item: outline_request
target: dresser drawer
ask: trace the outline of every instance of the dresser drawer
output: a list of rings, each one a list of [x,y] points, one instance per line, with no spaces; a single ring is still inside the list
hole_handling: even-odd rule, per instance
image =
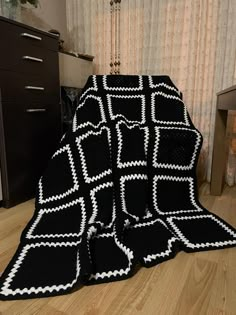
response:
[[[58,37],[15,21],[0,17],[0,41],[1,45],[0,54],[0,165],[2,178],[3,206],[8,208],[26,200],[34,196],[36,187],[39,179],[47,165],[48,161],[56,149],[61,138],[62,128],[60,97],[59,71],[58,48]]]
[[[10,43],[8,46],[8,49],[0,49],[0,70],[6,70],[23,73],[32,74],[36,74],[43,75],[51,71],[55,71],[58,66],[58,53],[55,51],[48,50],[42,47],[28,46],[21,46],[16,49],[14,43]]]
[[[3,102],[14,102],[18,104],[23,102],[26,103],[30,103],[34,102],[38,104],[55,103],[59,103],[60,99],[60,93],[58,73],[59,72],[54,69],[49,68],[47,72],[43,75],[39,75],[33,74],[29,75],[10,71],[0,71],[0,85],[2,98]]]
[[[57,36],[40,32],[35,31],[30,28],[24,27],[8,22],[1,22],[0,32],[1,50],[6,50],[8,51],[13,48],[15,50],[21,49],[23,46],[28,47],[32,46],[37,47],[42,47],[46,48],[50,50],[58,51],[58,41]]]
[[[2,103],[0,106],[0,115],[2,116],[4,135],[0,135],[2,137],[4,137],[5,146],[4,151],[7,162],[5,170],[5,194],[4,198],[6,201],[11,200],[11,205],[27,199],[33,196],[39,179],[47,165],[50,158],[56,149],[60,140],[61,134],[61,113],[59,104],[47,104],[42,107],[46,111],[31,112],[27,112],[28,107],[26,104]]]

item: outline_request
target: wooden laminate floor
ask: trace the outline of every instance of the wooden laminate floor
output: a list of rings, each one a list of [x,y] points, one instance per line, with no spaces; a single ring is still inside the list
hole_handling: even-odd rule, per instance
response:
[[[53,315],[83,315],[102,315],[131,314],[160,315],[164,314],[171,315],[187,315],[194,314],[199,315],[203,314],[212,315],[236,315],[236,248],[188,254],[181,252],[173,259],[148,269],[142,268],[133,278],[122,281],[85,287],[70,295],[49,298],[0,302],[0,315],[32,314]],[[20,233],[32,215],[34,205],[33,201],[29,201],[11,209],[0,209],[0,273],[4,269],[14,253],[19,241]],[[200,191],[200,200],[204,206],[236,227],[236,187],[231,188],[226,187],[221,197],[210,196],[209,191],[209,184],[203,184]]]

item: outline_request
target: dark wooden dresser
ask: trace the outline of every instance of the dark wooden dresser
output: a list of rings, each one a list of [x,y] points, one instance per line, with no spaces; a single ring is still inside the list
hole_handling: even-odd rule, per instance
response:
[[[0,53],[0,153],[3,202],[3,206],[8,208],[26,200],[34,196],[38,181],[57,146],[61,136],[62,123],[61,116],[59,73],[58,52],[58,41],[55,35],[32,28],[23,24],[0,17],[0,40],[1,44]]]

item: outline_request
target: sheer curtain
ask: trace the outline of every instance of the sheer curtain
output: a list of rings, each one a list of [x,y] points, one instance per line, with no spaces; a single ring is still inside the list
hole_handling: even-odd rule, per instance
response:
[[[95,73],[110,73],[111,69],[110,65],[113,53],[120,54],[120,73],[125,74],[168,74],[183,93],[184,101],[195,125],[203,134],[204,140],[200,161],[202,176],[210,180],[215,111],[216,105],[216,92],[228,87],[236,83],[236,0],[123,0],[119,1],[99,0],[67,0],[67,20],[70,37],[70,49],[84,53],[95,55]],[[232,113],[229,120],[227,136],[229,146],[226,180],[229,185],[233,185],[236,181],[236,118]],[[115,19],[111,9],[115,4],[120,6],[119,14]],[[117,39],[119,41],[118,52],[114,52],[114,43]]]
[[[67,25],[69,41],[69,46],[72,51],[74,51],[95,56],[94,64],[95,68],[94,70],[96,74],[101,73],[110,73],[110,67],[111,35],[110,3],[110,1],[104,0],[67,0],[66,4],[67,6],[66,10],[67,18]]]

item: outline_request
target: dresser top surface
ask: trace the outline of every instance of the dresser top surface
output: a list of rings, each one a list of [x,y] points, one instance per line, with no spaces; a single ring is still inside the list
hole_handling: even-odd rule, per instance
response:
[[[58,36],[55,34],[45,31],[33,27],[17,21],[12,20],[2,16],[0,16],[0,23],[3,22],[11,24],[28,29],[32,31],[40,33],[44,35],[46,35],[53,38],[57,38]]]
[[[236,90],[236,85],[234,85],[230,87],[225,89],[218,92],[217,95],[219,96],[226,93],[231,92],[235,92]]]

